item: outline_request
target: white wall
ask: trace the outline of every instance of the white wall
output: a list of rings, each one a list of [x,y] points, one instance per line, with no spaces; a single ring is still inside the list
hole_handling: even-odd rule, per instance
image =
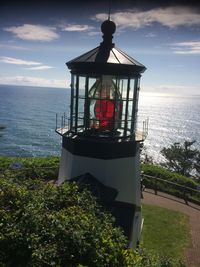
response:
[[[118,189],[119,193],[116,200],[126,202],[140,206],[140,176],[139,149],[135,157],[130,157],[126,158],[105,160],[85,157],[73,155],[64,148],[62,148],[62,153],[60,163],[58,182],[60,185],[64,180],[68,180],[77,176],[84,174],[88,172],[96,178],[105,185]]]

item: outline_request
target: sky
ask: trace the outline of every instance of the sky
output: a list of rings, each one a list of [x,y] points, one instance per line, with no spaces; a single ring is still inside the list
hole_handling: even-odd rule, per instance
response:
[[[104,0],[84,0],[80,1],[76,0],[63,2],[59,1],[29,1],[24,2],[16,1],[4,1],[0,6],[0,84],[55,87],[69,88],[70,82],[70,73],[65,63],[70,60],[98,46],[102,40],[102,34],[100,30],[101,23],[108,18],[109,2],[110,4],[110,19],[114,21],[117,27],[113,40],[116,46],[138,61],[146,66],[147,70],[143,73],[141,81],[141,89],[148,92],[172,93],[179,94],[200,95],[200,4],[194,1],[172,1],[112,0],[108,1]]]

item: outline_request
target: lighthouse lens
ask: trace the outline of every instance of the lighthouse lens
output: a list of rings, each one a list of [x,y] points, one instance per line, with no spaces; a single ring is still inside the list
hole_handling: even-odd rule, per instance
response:
[[[115,109],[113,100],[105,100],[101,99],[103,100],[97,100],[95,106],[95,113],[96,117],[99,121],[99,128],[103,130],[112,130],[112,128],[114,117],[114,111]]]
[[[119,125],[120,116],[121,112],[120,113],[121,108],[120,101],[120,94],[114,81],[111,76],[105,76],[105,75],[98,79],[96,81],[90,90],[89,94],[90,100],[90,113],[92,117],[91,124],[91,128],[99,129],[101,131],[109,131],[116,130],[118,125]]]

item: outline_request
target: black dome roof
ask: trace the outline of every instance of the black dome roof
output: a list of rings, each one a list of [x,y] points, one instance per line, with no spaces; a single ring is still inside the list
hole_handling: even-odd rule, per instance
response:
[[[107,20],[102,23],[101,28],[103,34],[103,42],[97,47],[66,63],[68,67],[73,73],[86,74],[98,74],[119,75],[127,75],[136,76],[145,71],[146,67],[118,48],[112,43],[112,35],[115,31],[116,27],[115,23],[109,20]]]

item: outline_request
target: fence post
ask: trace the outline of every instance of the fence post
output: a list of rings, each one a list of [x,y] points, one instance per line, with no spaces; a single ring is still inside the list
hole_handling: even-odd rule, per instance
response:
[[[155,186],[154,184],[155,188],[154,186],[155,195],[157,195],[157,175],[155,178]]]
[[[183,192],[183,198],[186,204],[187,206],[188,204],[187,193],[186,195],[187,191],[185,186]]]
[[[63,127],[67,126],[65,125],[66,121],[65,123],[66,117],[66,113],[64,111],[64,126]]]

